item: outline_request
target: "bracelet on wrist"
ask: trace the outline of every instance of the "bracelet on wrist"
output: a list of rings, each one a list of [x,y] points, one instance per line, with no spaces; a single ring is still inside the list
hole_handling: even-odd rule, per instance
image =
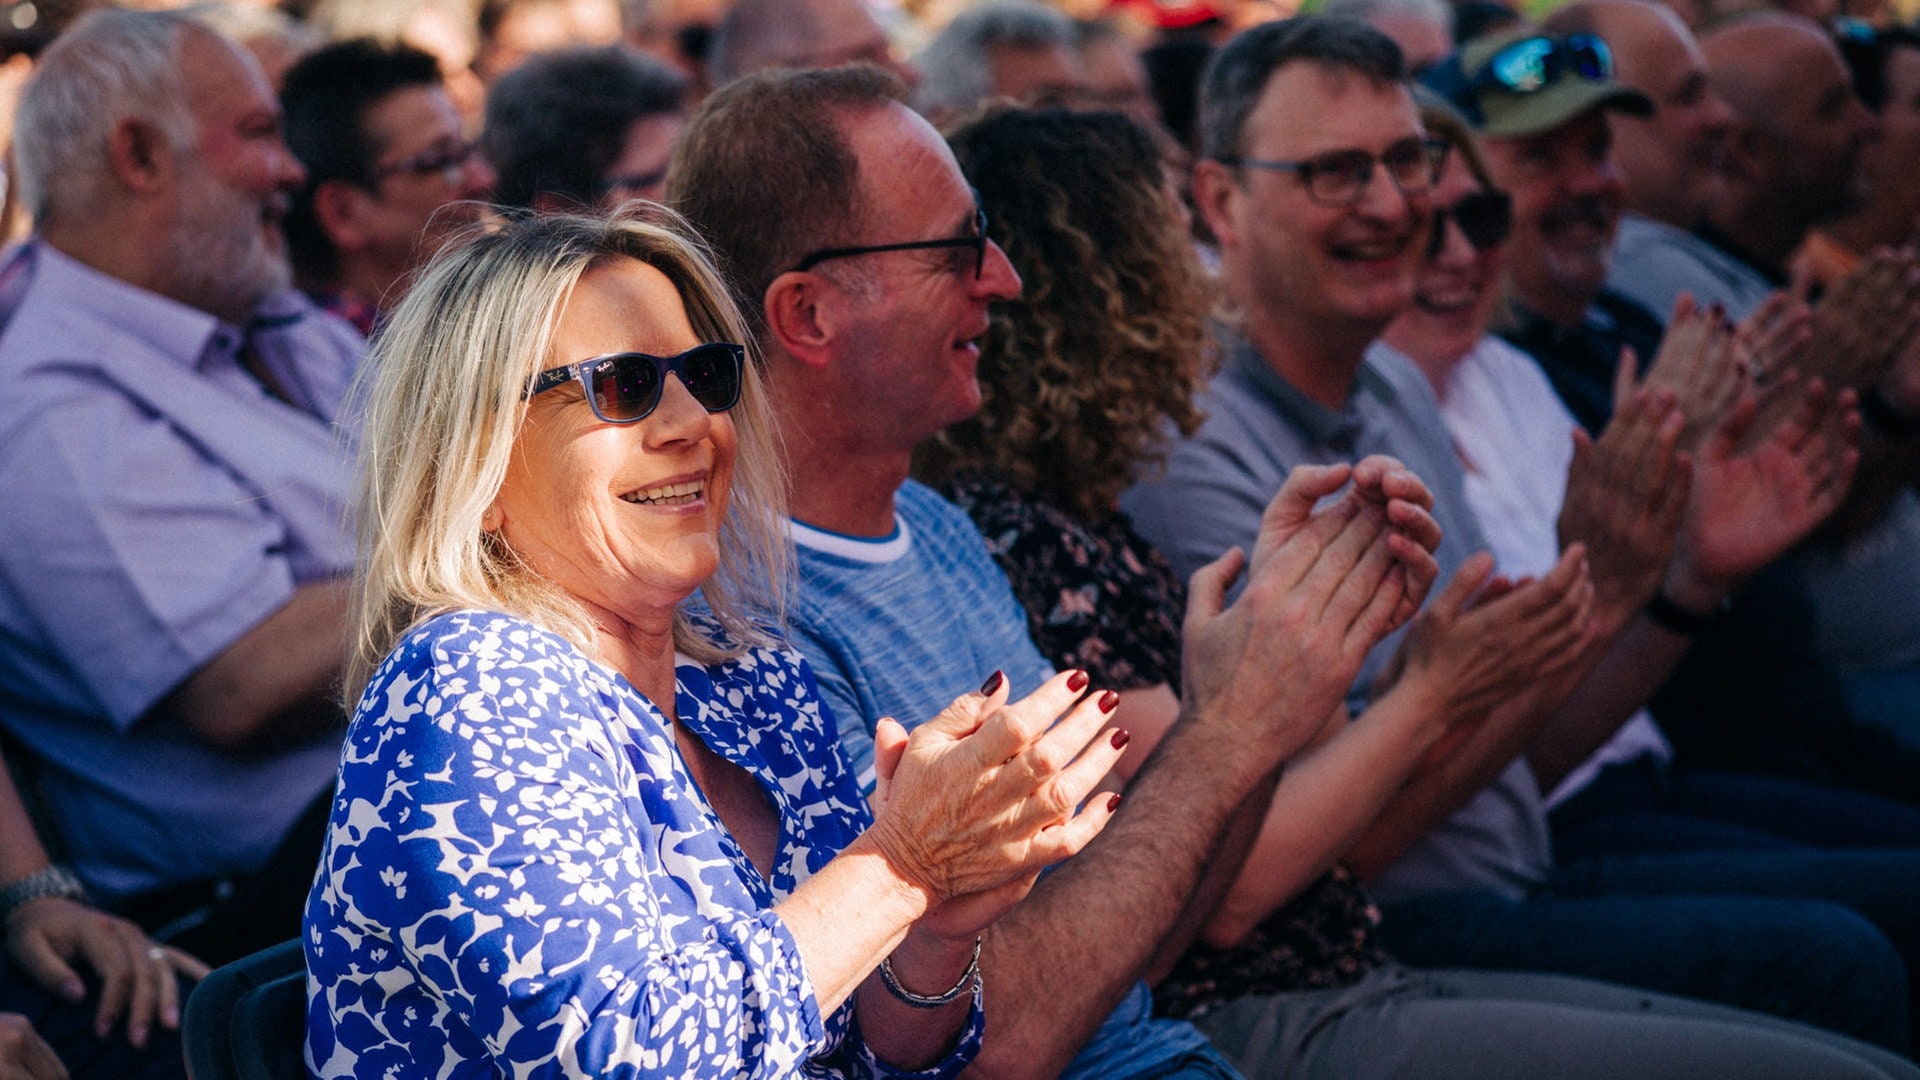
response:
[[[1655,624],[1673,633],[1689,637],[1694,636],[1717,623],[1728,608],[1728,604],[1724,601],[1709,613],[1703,614],[1689,610],[1668,597],[1664,591],[1656,592],[1643,611],[1649,619]]]
[[[881,961],[879,970],[884,987],[893,997],[914,1008],[929,1009],[945,1006],[959,999],[961,995],[976,984],[979,979],[979,961],[982,947],[983,935],[976,935],[968,965],[954,985],[943,993],[931,996],[918,994],[904,987],[897,979],[893,970],[890,956]]]
[[[1920,417],[1901,413],[1887,397],[1881,388],[1876,385],[1867,389],[1859,395],[1858,403],[1861,415],[1867,422],[1887,436],[1895,438],[1907,438],[1920,434]]]
[[[0,888],[0,923],[4,923],[17,909],[34,900],[57,897],[87,902],[87,894],[80,880],[63,866],[53,865]]]

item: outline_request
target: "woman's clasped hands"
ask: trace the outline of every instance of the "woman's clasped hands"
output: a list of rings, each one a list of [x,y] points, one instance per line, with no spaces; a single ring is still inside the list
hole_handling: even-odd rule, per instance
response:
[[[883,718],[875,733],[875,822],[869,834],[899,875],[924,891],[930,907],[919,928],[951,937],[972,937],[1025,897],[1042,870],[1081,851],[1106,825],[1121,802],[1118,794],[1088,798],[1122,754],[1127,733],[1105,726],[1119,699],[1112,691],[1089,691],[1085,672],[1061,672],[1020,701],[1010,701],[1006,679],[996,671],[979,693],[964,695],[909,735],[897,721]]]

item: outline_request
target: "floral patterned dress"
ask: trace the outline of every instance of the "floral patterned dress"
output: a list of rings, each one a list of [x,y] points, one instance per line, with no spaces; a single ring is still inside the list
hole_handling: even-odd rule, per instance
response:
[[[1088,670],[1095,683],[1124,691],[1164,683],[1179,691],[1181,625],[1186,593],[1163,555],[1137,534],[1122,511],[1091,524],[1062,508],[978,474],[959,476],[942,491],[973,518],[1026,610],[1034,642],[1059,666]],[[1355,982],[1389,960],[1376,938],[1379,913],[1345,866],[1336,866],[1263,921],[1248,938],[1227,949],[1196,943],[1154,991],[1157,1012],[1192,1019],[1241,996],[1339,988]]]
[[[794,940],[771,908],[855,838],[870,821],[804,663],[795,653],[758,648],[716,665],[677,660],[677,715],[710,749],[755,777],[780,819],[772,880],[762,877],[715,815],[680,756],[671,723],[622,676],[594,662],[566,641],[513,616],[471,611],[441,615],[406,635],[374,676],[350,725],[325,851],[306,914],[305,945],[309,971],[308,1066],[320,1077],[440,1076],[788,1077],[953,1076],[977,1052],[982,1025],[979,997],[952,1055],[926,1072],[901,1072],[874,1058],[859,1037],[852,1001],[823,1018]]]

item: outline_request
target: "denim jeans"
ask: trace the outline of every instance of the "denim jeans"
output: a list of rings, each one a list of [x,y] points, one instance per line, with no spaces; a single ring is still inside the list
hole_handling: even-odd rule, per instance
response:
[[[1597,978],[1758,1010],[1812,1023],[1906,1052],[1913,1022],[1908,971],[1920,969],[1920,822],[1908,806],[1855,792],[1736,774],[1667,774],[1631,764],[1615,767],[1554,814],[1560,861],[1546,883],[1524,899],[1472,892],[1433,895],[1384,905],[1383,941],[1400,959],[1415,965],[1541,970]]]

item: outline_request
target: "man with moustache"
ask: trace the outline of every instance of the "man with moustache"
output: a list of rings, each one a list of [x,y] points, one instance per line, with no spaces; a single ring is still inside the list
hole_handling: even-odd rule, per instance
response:
[[[1638,259],[1640,250],[1666,245],[1706,247],[1707,243],[1690,232],[1705,221],[1709,209],[1725,195],[1728,141],[1735,123],[1735,115],[1712,86],[1704,55],[1692,32],[1672,9],[1653,0],[1581,0],[1555,12],[1545,23],[1547,31],[1561,35],[1584,33],[1600,37],[1611,52],[1614,79],[1645,94],[1654,105],[1652,115],[1610,114],[1614,168],[1622,188],[1625,212],[1620,219],[1608,285],[1631,295],[1637,281],[1619,271],[1622,262]],[[1663,321],[1667,311],[1654,312]]]
[[[0,340],[0,480],[10,507],[0,518],[0,718],[28,752],[74,875],[40,884],[53,891],[79,890],[215,964],[294,934],[337,765],[341,718],[334,682],[344,649],[352,544],[343,524],[350,453],[335,427],[361,345],[355,332],[293,291],[279,225],[303,171],[280,137],[280,109],[258,65],[246,52],[182,14],[109,10],[94,13],[48,50],[21,100],[15,132],[18,173],[35,224],[25,296]]]
[[[433,55],[403,43],[383,44],[364,38],[330,44],[301,59],[285,75],[280,96],[288,145],[303,164],[308,177],[295,194],[284,228],[299,286],[325,309],[350,321],[364,334],[371,334],[381,314],[399,301],[409,277],[456,232],[480,219],[481,201],[491,195],[497,177],[465,132]]]

